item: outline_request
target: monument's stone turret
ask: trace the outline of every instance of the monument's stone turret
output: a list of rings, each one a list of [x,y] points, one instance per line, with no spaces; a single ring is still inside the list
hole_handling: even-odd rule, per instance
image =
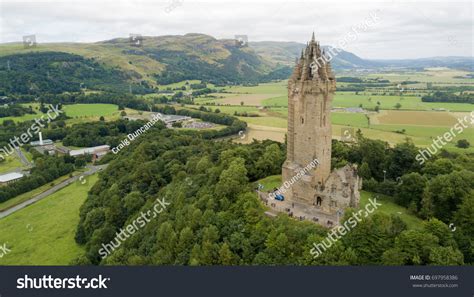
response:
[[[285,192],[285,198],[292,201],[306,204],[310,207],[314,207],[330,216],[350,206],[358,207],[360,196],[359,192],[361,181],[357,174],[357,166],[349,165],[331,172],[331,143],[332,139],[331,118],[331,108],[336,86],[336,80],[328,59],[324,55],[319,43],[315,41],[314,32],[312,38],[298,60],[293,73],[288,82],[288,123],[287,146],[287,158],[282,169],[282,181],[290,180],[309,164],[317,158],[318,165],[307,172]]]

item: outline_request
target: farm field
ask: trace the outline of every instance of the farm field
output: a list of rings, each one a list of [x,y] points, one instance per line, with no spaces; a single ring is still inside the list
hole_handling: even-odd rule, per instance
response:
[[[98,121],[101,116],[103,116],[105,120],[115,120],[120,118],[121,111],[119,110],[117,105],[111,104],[99,104],[79,104],[63,105],[63,109],[67,116],[71,117],[71,119],[66,120],[66,124],[69,125],[75,124],[83,122]],[[28,103],[30,104],[22,104],[25,106],[32,106],[36,113],[37,114],[28,114],[18,117],[8,117],[0,118],[0,124],[7,120],[12,120],[16,122],[20,122],[32,120],[39,118],[43,115],[39,110],[39,103],[33,103],[35,104]],[[135,110],[126,108],[125,111],[128,114],[139,113]],[[47,117],[45,113],[44,118],[46,119]]]
[[[383,111],[379,114],[375,113],[370,113],[370,128],[368,125],[367,115],[360,113],[334,112],[331,114],[333,126],[332,132],[334,138],[339,139],[346,128],[352,128],[354,134],[356,129],[361,129],[362,133],[368,138],[379,139],[386,141],[393,145],[405,141],[406,136],[411,138],[416,145],[423,146],[431,145],[433,139],[449,131],[454,124],[457,123],[457,118],[461,116],[467,115],[467,113],[462,114],[443,112],[429,112],[413,111]],[[259,140],[268,138],[277,141],[283,141],[287,126],[286,116],[271,116],[264,112],[258,112],[255,108],[254,112],[262,116],[257,117],[238,117],[249,124],[245,140],[237,140],[240,142],[249,143],[254,138]],[[471,126],[455,137],[454,140],[446,145],[446,149],[456,149],[455,142],[459,139],[467,139],[470,143],[474,143],[474,126]],[[473,152],[473,147],[461,151],[468,152]],[[225,108],[221,112],[228,112]]]
[[[11,252],[0,259],[0,265],[68,265],[73,259],[81,254],[82,248],[75,243],[74,238],[75,231],[79,220],[79,209],[87,197],[87,192],[97,180],[97,174],[89,177],[88,183],[82,185],[79,183],[74,183],[51,195],[27,207],[0,220],[0,230],[9,230],[9,232],[4,232],[0,233],[0,242],[5,243]],[[52,212],[62,215],[51,216]]]
[[[339,139],[345,129],[361,130],[364,135],[369,138],[387,141],[392,145],[402,142],[408,137],[418,146],[430,146],[433,140],[447,132],[456,124],[458,119],[469,115],[474,109],[473,104],[463,103],[422,102],[420,97],[407,92],[394,95],[384,95],[379,89],[375,88],[366,92],[336,92],[332,107],[360,107],[372,109],[378,105],[380,109],[379,113],[372,111],[366,113],[343,112],[337,111],[332,113],[333,137]],[[283,142],[287,126],[287,92],[286,87],[287,81],[276,82],[261,84],[257,86],[234,86],[226,88],[226,92],[237,93],[235,102],[226,101],[231,99],[233,94],[227,93],[214,94],[225,98],[197,98],[195,102],[213,110],[218,109],[222,112],[232,115],[245,113],[258,115],[258,117],[238,117],[249,124],[244,140],[237,137],[236,141],[246,143],[251,142],[253,138],[258,139],[270,139]],[[410,85],[410,87],[417,85],[421,90],[417,93],[426,94],[427,83],[439,84],[458,85],[474,84],[474,79],[455,78],[455,76],[464,76],[468,72],[446,69],[434,68],[421,72],[367,74],[361,78],[388,79],[392,83],[400,83],[408,80],[418,82]],[[453,151],[474,152],[473,146],[467,149],[459,149],[454,145],[458,139],[465,139],[474,145],[474,124],[463,130],[462,135],[458,135],[444,147]],[[259,96],[273,94],[274,97],[263,99],[257,103]],[[338,83],[338,86],[351,85],[347,83]],[[372,95],[374,90],[380,95]],[[400,110],[394,106],[399,103]]]
[[[446,84],[466,84],[464,83],[474,84],[474,79],[458,78],[455,76],[465,76],[468,72],[460,70],[456,70],[442,67],[438,67],[436,68],[426,68],[424,72],[418,71],[406,71],[403,73],[391,72],[371,74],[366,75],[369,78],[376,78],[387,79],[393,82],[400,83],[404,81],[418,81],[424,83],[433,82],[431,83]]]
[[[372,95],[369,93],[341,92],[336,92],[333,103],[333,107],[359,107],[361,104],[363,108],[367,108],[374,109],[378,102],[380,102],[380,109],[396,109],[395,106],[398,103],[402,104],[400,110],[430,110],[442,108],[452,111],[469,111],[473,109],[472,104],[462,103],[448,103],[426,102],[422,102],[420,97],[401,95],[403,96],[383,95]],[[287,96],[277,97],[263,100],[261,105],[270,106],[287,106]]]
[[[84,116],[82,117],[104,116],[109,116],[113,114],[118,110],[118,106],[111,104],[75,104],[71,105],[64,105],[63,110],[66,114],[71,117],[77,117]]]

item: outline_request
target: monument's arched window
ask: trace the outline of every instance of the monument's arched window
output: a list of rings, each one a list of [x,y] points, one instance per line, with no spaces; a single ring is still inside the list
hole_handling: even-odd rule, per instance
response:
[[[317,206],[321,206],[322,200],[323,199],[319,196],[317,196],[316,203]]]

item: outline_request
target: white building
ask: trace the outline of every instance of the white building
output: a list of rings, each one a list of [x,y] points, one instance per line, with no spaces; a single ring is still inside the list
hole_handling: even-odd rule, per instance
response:
[[[14,172],[10,173],[9,173],[2,175],[0,175],[0,186],[6,185],[14,182],[22,178],[24,175],[20,173]]]
[[[96,156],[101,156],[110,151],[110,146],[108,145],[102,145],[100,146],[92,147],[75,150],[71,150],[69,153],[69,155],[74,157],[88,154]]]

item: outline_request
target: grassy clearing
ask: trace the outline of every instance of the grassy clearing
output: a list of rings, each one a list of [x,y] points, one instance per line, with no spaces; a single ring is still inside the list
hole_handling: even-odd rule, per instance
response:
[[[5,243],[11,252],[0,259],[0,265],[68,265],[71,261],[82,253],[83,249],[74,242],[74,235],[79,219],[79,209],[87,197],[87,192],[97,180],[97,175],[90,176],[87,184],[74,183],[42,200],[0,220],[0,242]]]
[[[400,217],[407,225],[409,229],[417,229],[421,228],[422,224],[422,220],[410,213],[407,209],[403,207],[398,205],[394,202],[392,197],[376,194],[365,191],[361,191],[361,197],[359,207],[360,209],[364,208],[366,204],[370,203],[369,198],[373,197],[377,197],[377,202],[383,204],[377,208],[375,212],[383,213],[389,215],[394,215]],[[268,191],[278,187],[282,185],[282,180],[281,175],[273,175],[262,179],[256,182],[264,186],[263,191]]]
[[[420,229],[422,226],[422,220],[409,212],[406,208],[398,205],[394,202],[392,197],[372,193],[364,191],[361,191],[361,197],[359,206],[359,210],[365,207],[365,205],[369,204],[369,198],[376,197],[377,201],[382,204],[375,211],[375,213],[383,213],[389,215],[394,215],[400,217],[407,225],[408,229]]]
[[[16,169],[20,168],[24,169],[27,167],[23,165],[23,164],[19,158],[18,154],[15,151],[13,154],[6,156],[6,158],[4,162],[0,162],[0,174],[2,174],[13,171]],[[32,159],[32,155],[23,148],[20,148],[27,160],[31,162]]]
[[[49,189],[53,186],[62,182],[66,180],[70,177],[69,175],[65,175],[49,183],[35,189],[29,192],[25,193],[13,198],[1,203],[0,204],[0,211],[3,211],[14,206],[32,198],[37,195]],[[73,172],[73,176],[77,175],[81,173],[81,171]]]
[[[23,167],[23,166],[15,152],[14,154],[7,156],[4,162],[0,162],[0,174],[6,173],[15,169]]]

